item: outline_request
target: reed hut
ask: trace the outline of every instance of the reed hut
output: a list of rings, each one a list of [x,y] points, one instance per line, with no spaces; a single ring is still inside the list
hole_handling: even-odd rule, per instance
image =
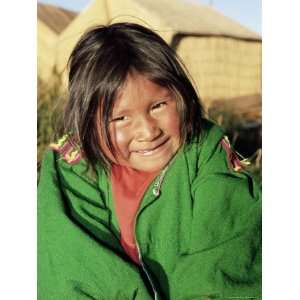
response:
[[[179,0],[93,0],[86,9],[82,11],[60,35],[57,44],[57,66],[60,71],[65,70],[67,61],[71,51],[80,36],[88,27],[98,24],[105,24],[123,21],[133,21],[149,27],[159,33],[177,52],[182,59],[194,80],[195,85],[204,103],[208,106],[217,101],[227,101],[241,97],[255,95],[261,95],[261,37],[243,26],[220,13],[212,7]]]
[[[61,72],[65,71],[66,63],[71,52],[79,38],[88,28],[97,25],[105,25],[111,23],[125,21],[129,21],[142,24],[154,28],[158,29],[161,35],[165,28],[170,32],[170,28],[166,28],[163,22],[159,17],[152,14],[151,11],[147,11],[141,4],[142,1],[122,0],[124,1],[110,0],[95,0],[90,2],[89,6],[84,9],[80,14],[62,33],[59,37],[57,45],[57,67]]]
[[[38,55],[37,59],[38,65],[38,76],[42,81],[47,81],[50,77],[56,64],[56,50],[57,40],[59,35],[62,31],[75,17],[77,13],[61,8],[49,5],[38,3],[37,8],[37,37]]]

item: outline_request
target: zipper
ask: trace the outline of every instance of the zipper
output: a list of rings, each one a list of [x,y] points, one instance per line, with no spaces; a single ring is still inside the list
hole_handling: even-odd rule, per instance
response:
[[[158,294],[153,282],[150,275],[147,270],[143,262],[142,257],[139,246],[136,238],[136,244],[138,252],[139,260],[141,264],[141,266],[149,281],[152,289],[154,293],[154,300],[155,300],[159,299],[157,298]]]
[[[154,196],[158,197],[160,193],[161,185],[163,181],[164,177],[169,165],[168,166],[164,168],[158,179],[154,184],[154,188],[153,188],[152,192]]]
[[[141,265],[142,269],[146,275],[150,283],[152,290],[154,293],[154,300],[158,299],[157,298],[157,291],[149,273],[148,272],[145,265],[144,265],[141,252],[140,249],[139,243],[138,242],[136,229],[137,227],[136,225],[138,216],[140,212],[140,210],[139,210],[136,215],[134,223],[134,232],[135,242],[137,249],[138,253],[139,261]]]
[[[137,248],[139,260],[141,264],[141,266],[147,277],[150,283],[152,290],[154,293],[154,300],[157,300],[158,298],[158,294],[154,284],[149,273],[148,272],[143,262],[143,261],[139,245],[137,237],[136,226],[138,215],[139,217],[140,210],[139,210],[136,215],[134,225],[135,243]],[[170,162],[162,171],[157,180],[154,184],[153,186],[152,193],[155,197],[158,197],[160,193],[161,186],[167,170],[170,164]]]

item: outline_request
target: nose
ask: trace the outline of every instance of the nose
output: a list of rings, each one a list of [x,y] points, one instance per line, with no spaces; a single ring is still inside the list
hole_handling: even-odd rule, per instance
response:
[[[162,131],[159,126],[157,122],[158,121],[154,119],[150,116],[139,116],[138,120],[137,120],[135,129],[136,135],[136,139],[141,142],[150,142],[158,138],[162,133]]]

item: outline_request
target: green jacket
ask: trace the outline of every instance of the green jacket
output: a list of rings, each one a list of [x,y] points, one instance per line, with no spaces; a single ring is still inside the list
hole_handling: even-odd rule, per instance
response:
[[[199,142],[195,139],[192,143],[181,148],[167,168],[155,179],[146,191],[136,218],[136,236],[143,263],[142,268],[135,265],[126,255],[119,242],[120,235],[112,200],[111,184],[103,169],[98,165],[95,177],[86,172],[86,163],[83,158],[74,164],[67,163],[60,155],[52,150],[47,151],[43,160],[38,190],[38,300],[54,300],[96,299],[94,300],[158,299],[187,300],[198,299],[261,299],[261,208],[260,189],[246,171],[234,171],[230,162],[230,155],[221,142],[224,133],[216,126],[208,122],[204,126]]]

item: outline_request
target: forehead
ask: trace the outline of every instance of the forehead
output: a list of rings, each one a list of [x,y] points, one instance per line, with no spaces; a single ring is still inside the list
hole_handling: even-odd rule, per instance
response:
[[[132,106],[135,107],[141,105],[146,105],[161,99],[171,96],[171,91],[167,88],[159,85],[147,79],[144,75],[137,73],[133,74],[129,74],[123,86],[117,94],[114,105],[113,110],[122,110]]]

